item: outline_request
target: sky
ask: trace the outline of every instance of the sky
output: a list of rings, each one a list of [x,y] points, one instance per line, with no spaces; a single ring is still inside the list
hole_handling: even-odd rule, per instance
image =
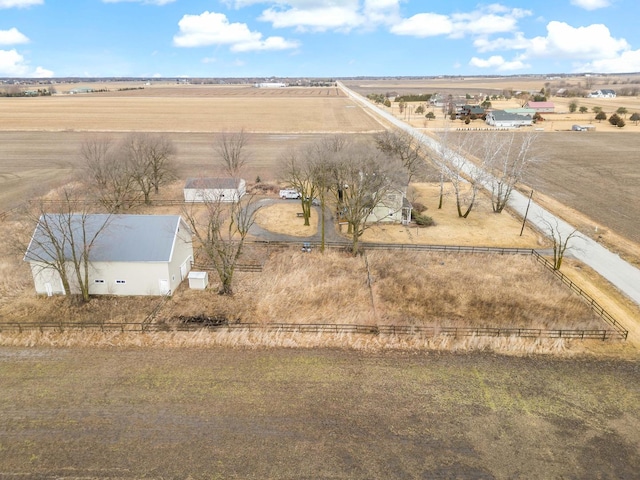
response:
[[[461,0],[63,0],[0,0],[0,77],[134,77],[151,78],[210,77],[340,77],[371,76],[504,75],[570,73],[617,73],[640,72],[640,0],[506,0],[496,3]]]

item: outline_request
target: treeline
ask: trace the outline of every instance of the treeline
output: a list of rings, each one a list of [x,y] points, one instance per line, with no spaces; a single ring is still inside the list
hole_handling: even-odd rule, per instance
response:
[[[20,97],[43,96],[48,96],[52,95],[52,91],[47,89],[29,90],[24,91],[20,90],[11,89],[9,90],[4,90],[0,91],[0,97]]]
[[[383,94],[379,93],[372,93],[367,95],[368,99],[376,103],[384,103],[394,96],[394,102],[428,102],[432,98],[433,94],[413,94],[397,95],[394,93],[388,92]]]
[[[402,101],[407,102],[428,102],[434,94],[405,94],[407,95],[396,96],[395,101],[398,102]]]

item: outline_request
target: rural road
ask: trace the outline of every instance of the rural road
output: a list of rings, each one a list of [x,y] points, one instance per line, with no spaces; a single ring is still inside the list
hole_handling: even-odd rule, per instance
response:
[[[640,305],[640,270],[622,259],[582,233],[578,232],[569,240],[567,252],[596,271],[638,305]],[[363,97],[347,88],[339,81],[338,86],[352,99],[368,111],[405,131],[430,148],[434,149],[439,145],[436,140],[423,134],[390,114],[373,105]],[[532,201],[526,219],[542,232],[548,231],[547,222],[551,223],[558,231],[563,239],[576,230],[576,228],[558,218]],[[508,205],[514,211],[522,217],[524,217],[528,201],[527,197],[514,190],[511,195]],[[464,161],[468,169],[477,168],[470,162]]]

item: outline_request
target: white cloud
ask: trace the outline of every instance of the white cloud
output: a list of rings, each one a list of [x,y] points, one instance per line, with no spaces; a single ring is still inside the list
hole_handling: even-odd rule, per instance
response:
[[[483,59],[475,57],[472,58],[469,63],[472,66],[480,68],[490,68],[499,71],[509,71],[526,69],[530,67],[529,65],[525,64],[519,60],[511,61],[506,61],[502,56],[496,55],[497,56],[492,56],[487,59]]]
[[[299,31],[313,31],[320,32],[328,30],[342,30],[347,31],[364,24],[364,17],[357,11],[357,2],[354,9],[354,5],[336,6],[324,6],[309,8],[290,8],[285,10],[275,7],[263,11],[259,19],[272,24],[274,28],[295,28]]]
[[[260,20],[271,23],[274,28],[294,28],[298,31],[305,31],[322,32],[330,30],[347,32],[355,28],[371,29],[383,24],[395,24],[400,20],[399,7],[401,0],[335,0],[331,1],[323,0],[224,0],[223,3],[236,8],[240,8],[258,4],[266,4],[267,6],[260,16]]]
[[[404,35],[413,36],[421,38],[433,36],[445,35],[449,35],[453,33],[453,24],[448,16],[431,13],[421,13],[404,20],[390,29],[391,33],[399,35]]]
[[[623,39],[617,39],[611,36],[609,29],[603,24],[594,24],[584,27],[573,27],[563,22],[553,21],[547,25],[547,37],[536,37],[530,40],[523,55],[529,58],[533,57],[544,58],[560,58],[580,60],[598,60],[615,58],[622,52],[630,49],[630,45]]]
[[[444,15],[432,13],[420,13],[403,20],[390,29],[393,34],[414,36],[422,38],[431,36],[446,35],[452,38],[461,38],[468,35],[473,36],[484,36],[497,33],[511,32],[516,30],[518,19],[531,15],[531,11],[515,8],[513,9],[494,4],[468,13],[455,13],[451,15]]]
[[[14,49],[10,50],[0,50],[0,76],[15,77],[36,77],[40,78],[45,77],[53,77],[53,72],[38,66],[35,70],[31,70],[28,64],[25,60],[23,56]]]
[[[139,3],[153,5],[158,5],[160,6],[172,3],[176,0],[102,0],[104,4],[105,3],[122,3],[126,2],[133,3]]]
[[[54,72],[45,68],[38,66],[35,71],[31,74],[29,75],[30,77],[39,78],[49,78],[54,76]]]
[[[181,32],[173,37],[174,45],[181,47],[198,47],[214,45],[230,45],[232,50],[240,52],[255,51],[292,49],[298,47],[298,42],[285,40],[281,37],[269,37],[263,40],[261,32],[251,31],[245,23],[230,23],[224,14],[212,12],[204,12],[199,15],[184,15],[178,24]]]
[[[12,28],[8,30],[0,30],[0,45],[11,45],[28,43],[29,39],[15,28]]]
[[[34,5],[40,5],[44,3],[44,0],[0,0],[0,8],[11,8],[15,7],[20,8],[28,7]]]
[[[252,41],[243,43],[239,43],[232,46],[231,50],[235,52],[262,51],[267,51],[295,49],[299,47],[299,43],[296,41],[290,41],[278,36],[272,36],[274,37],[269,37],[264,40]]]
[[[587,10],[593,10],[607,7],[611,5],[611,0],[571,0],[571,4]]]
[[[520,50],[521,52],[513,63],[522,62],[538,58],[551,59],[572,63],[574,71],[587,72],[612,73],[635,72],[640,70],[640,50],[632,50],[626,39],[613,37],[608,27],[602,24],[594,24],[586,26],[574,27],[563,22],[552,21],[547,24],[547,35],[535,37],[530,39],[526,38],[519,32],[515,34],[513,38],[499,38],[490,40],[486,37],[477,38],[473,43],[480,53],[501,50]],[[497,68],[504,69],[508,62],[502,63],[499,56],[493,56],[486,60],[474,57],[470,63],[474,66],[481,68]]]
[[[627,73],[640,71],[640,50],[630,50],[625,52],[614,58],[612,58],[597,60],[581,65],[574,70],[580,72],[614,73]]]
[[[500,50],[525,50],[531,43],[530,39],[525,38],[521,32],[516,32],[512,38],[507,38],[499,37],[501,38],[490,39],[486,36],[479,37],[474,40],[473,45],[478,51],[482,53]]]

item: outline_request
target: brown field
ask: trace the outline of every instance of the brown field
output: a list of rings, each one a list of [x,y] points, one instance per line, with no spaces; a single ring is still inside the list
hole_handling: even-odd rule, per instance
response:
[[[411,354],[395,352],[372,353],[331,349],[301,350],[284,349],[182,348],[164,349],[132,348],[52,349],[0,347],[0,454],[1,476],[8,478],[114,478],[268,479],[476,478],[635,478],[640,468],[640,413],[639,374],[636,362],[601,359],[539,357],[517,358],[487,354]]]
[[[250,132],[271,133],[359,133],[380,129],[380,124],[345,97],[329,96],[307,97],[278,97],[274,95],[233,97],[229,96],[176,96],[154,97],[128,95],[110,96],[100,96],[96,94],[29,98],[0,98],[0,131],[137,131],[210,132],[246,130]]]
[[[127,134],[120,132],[54,132],[0,131],[0,212],[21,203],[35,192],[43,192],[54,186],[67,181],[79,172],[82,163],[78,153],[82,142],[94,135],[105,136],[116,139]],[[277,181],[277,173],[274,167],[280,157],[287,149],[302,147],[320,140],[325,134],[321,133],[287,134],[273,133],[254,133],[248,147],[251,157],[251,167],[248,173],[247,181],[252,182],[259,176],[264,181]],[[165,132],[177,147],[177,158],[180,178],[184,179],[196,176],[215,176],[222,173],[214,166],[214,152],[215,132],[205,133]],[[182,194],[178,187],[175,198],[181,198]]]

